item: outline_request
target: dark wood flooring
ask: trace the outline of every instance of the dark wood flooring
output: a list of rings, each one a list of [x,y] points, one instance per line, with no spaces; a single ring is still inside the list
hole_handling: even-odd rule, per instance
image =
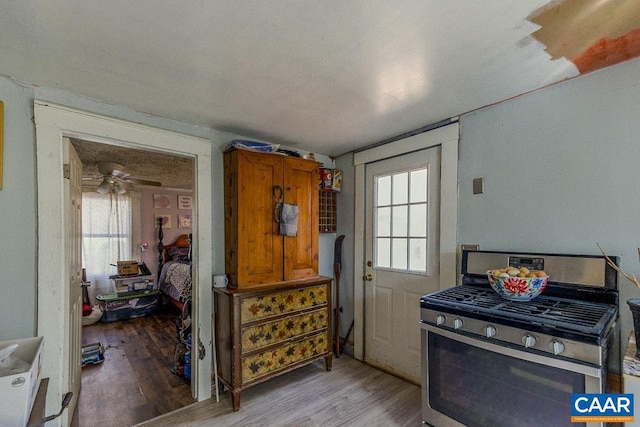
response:
[[[99,364],[84,366],[82,374],[82,387],[71,427],[116,427],[129,426],[165,414],[193,403],[189,381],[170,372],[174,364],[175,347],[178,342],[175,321],[179,314],[174,306],[169,305],[161,307],[155,314],[138,318],[106,323],[99,322],[93,325],[83,326],[83,344],[101,342],[105,349],[105,361]]]

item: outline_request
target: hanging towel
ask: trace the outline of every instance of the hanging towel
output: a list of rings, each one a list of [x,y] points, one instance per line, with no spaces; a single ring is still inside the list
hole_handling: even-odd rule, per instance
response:
[[[281,211],[279,225],[279,234],[285,236],[291,236],[295,237],[297,235],[298,217],[298,206],[294,204],[281,203]]]

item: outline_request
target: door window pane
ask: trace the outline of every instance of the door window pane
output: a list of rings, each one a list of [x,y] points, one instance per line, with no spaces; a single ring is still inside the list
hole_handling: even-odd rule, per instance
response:
[[[392,239],[393,243],[392,250],[392,268],[406,270],[407,268],[407,239],[399,238]]]
[[[414,205],[410,205],[410,216],[409,214],[410,221],[409,234],[413,237],[427,237],[427,203],[422,203]]]
[[[391,268],[391,239],[387,238],[379,238],[375,240],[377,244],[376,251],[376,266],[384,268]]]
[[[403,173],[393,174],[393,205],[407,203],[408,199],[408,173],[404,172]]]
[[[376,237],[391,237],[391,207],[382,207],[377,209],[377,228]]]
[[[408,210],[406,205],[399,206],[393,206],[393,217],[393,236],[400,236],[405,237],[407,236],[408,222],[407,213],[408,215]]]
[[[409,244],[409,270],[414,271],[426,271],[427,239],[425,238],[423,239],[410,239]]]
[[[410,183],[410,203],[427,202],[427,192],[428,180],[427,169],[420,169],[411,172]]]
[[[383,176],[377,178],[377,185],[376,206],[383,206],[391,204],[391,176]]]

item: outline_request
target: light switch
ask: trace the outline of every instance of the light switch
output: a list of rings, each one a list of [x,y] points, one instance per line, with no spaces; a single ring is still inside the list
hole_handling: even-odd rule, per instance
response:
[[[474,178],[473,181],[473,194],[483,194],[484,192],[484,178]]]

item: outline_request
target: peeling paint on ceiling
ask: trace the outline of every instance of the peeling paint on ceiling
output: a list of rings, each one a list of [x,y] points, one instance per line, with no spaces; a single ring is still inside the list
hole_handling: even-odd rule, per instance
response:
[[[541,27],[531,35],[545,45],[545,50],[554,58],[565,57],[572,61],[582,74],[640,56],[640,2],[636,0],[566,0],[552,2],[532,14],[530,20]]]
[[[124,117],[145,114],[302,150],[335,156],[384,141],[504,100],[638,56],[639,0],[503,0],[458,2],[447,0],[369,0],[310,2],[283,0],[257,1],[217,0],[195,0],[188,6],[172,1],[88,2],[82,0],[4,1],[0,22],[0,74],[46,98],[90,100],[99,112],[103,103],[134,112]]]

